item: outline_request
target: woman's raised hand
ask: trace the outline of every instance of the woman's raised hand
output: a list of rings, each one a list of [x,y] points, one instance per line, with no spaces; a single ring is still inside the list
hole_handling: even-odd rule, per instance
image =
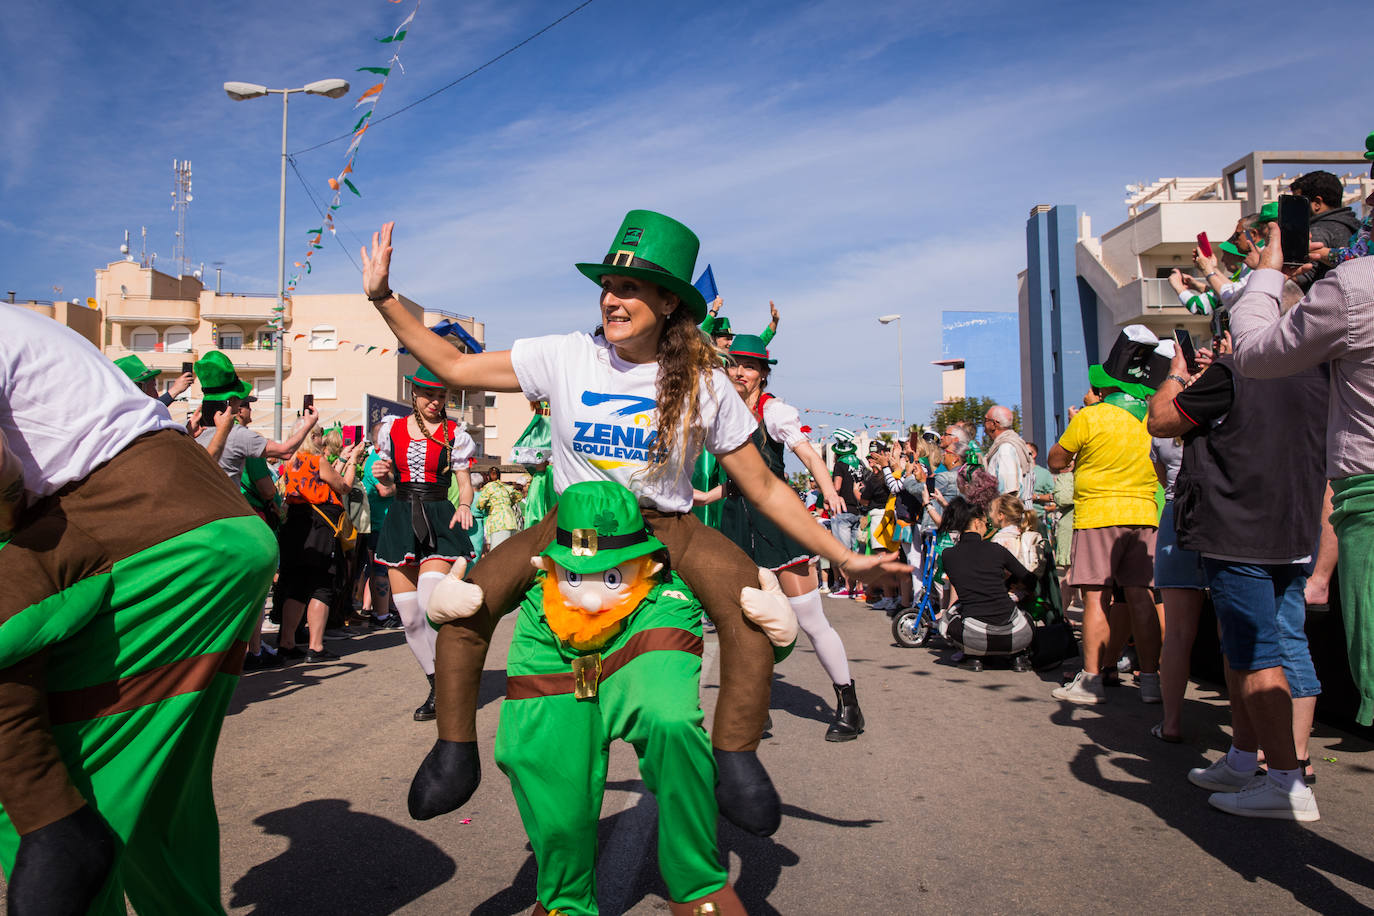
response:
[[[391,294],[391,288],[389,282],[389,270],[392,251],[392,235],[394,227],[394,221],[384,223],[380,231],[373,233],[371,251],[364,247],[360,249],[362,263],[364,290],[368,298],[375,301]]]

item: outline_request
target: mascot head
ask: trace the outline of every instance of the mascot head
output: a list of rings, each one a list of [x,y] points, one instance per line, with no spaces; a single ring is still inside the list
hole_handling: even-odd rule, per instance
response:
[[[559,496],[558,527],[554,542],[531,562],[547,574],[543,591],[544,613],[552,631],[573,648],[584,651],[600,648],[620,631],[623,622],[654,586],[665,565],[653,556],[666,548],[648,532],[633,493],[618,483],[605,481],[574,483]]]

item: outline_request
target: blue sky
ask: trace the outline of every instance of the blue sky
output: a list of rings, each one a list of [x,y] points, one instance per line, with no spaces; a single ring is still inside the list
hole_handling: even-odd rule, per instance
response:
[[[1102,231],[1124,218],[1124,185],[1174,175],[1211,175],[1252,149],[1357,149],[1374,122],[1361,97],[1360,53],[1331,49],[1351,8],[1323,3],[1245,5],[1206,2],[1137,4],[733,2],[597,0],[563,24],[472,79],[368,132],[354,175],[363,194],[340,210],[339,237],[351,252],[383,219],[397,220],[394,286],[419,302],[480,317],[494,349],[522,336],[592,327],[597,293],[570,265],[603,255],[625,210],[642,206],[675,215],[699,233],[737,331],[765,325],[769,298],[782,310],[773,389],[798,406],[896,416],[896,340],[877,315],[902,313],[908,420],[924,420],[938,395],[941,309],[1014,310],[1027,213],[1035,203],[1078,204]],[[267,293],[275,288],[280,109],[275,98],[232,103],[220,87],[231,78],[278,87],[339,75],[355,83],[348,101],[293,96],[289,149],[296,151],[349,131],[356,118],[350,103],[371,81],[355,67],[384,64],[389,52],[375,41],[412,9],[415,0],[308,0],[214,4],[133,2],[10,4],[0,28],[13,67],[0,104],[0,281],[24,298],[84,297],[93,293],[93,269],[117,257],[124,230],[148,226],[150,248],[169,263],[175,230],[170,201],[172,159],[191,159],[195,170],[188,245],[193,263],[223,261],[225,289]],[[571,9],[577,0],[426,2],[420,6],[377,118],[442,86]],[[299,293],[355,290],[360,277],[342,248],[328,243]],[[318,217],[296,177],[288,173],[288,257],[297,258]],[[326,197],[346,143],[299,154],[298,167],[318,197]]]

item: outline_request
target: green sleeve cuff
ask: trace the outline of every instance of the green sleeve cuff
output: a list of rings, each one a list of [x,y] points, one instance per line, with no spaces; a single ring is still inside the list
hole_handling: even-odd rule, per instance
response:
[[[785,660],[792,652],[797,644],[795,638],[788,646],[773,646],[774,664],[778,664]]]
[[[775,336],[776,332],[770,324],[758,335],[766,347]]]

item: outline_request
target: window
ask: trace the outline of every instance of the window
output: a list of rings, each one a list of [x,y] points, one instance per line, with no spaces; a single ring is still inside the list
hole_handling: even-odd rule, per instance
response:
[[[191,353],[191,330],[183,326],[173,326],[167,328],[164,333],[164,351],[170,353]]]
[[[244,340],[243,330],[237,325],[226,324],[217,327],[218,349],[242,349]]]
[[[338,345],[335,327],[330,326],[314,326],[310,332],[309,350],[336,350]]]
[[[138,352],[152,352],[158,347],[158,332],[153,328],[142,325],[133,329],[130,334],[129,349]]]
[[[335,378],[311,378],[309,381],[310,393],[318,400],[336,399],[336,382]]]
[[[270,350],[274,349],[273,342],[273,332],[270,330],[259,330],[256,334],[256,344],[258,349],[263,350]]]
[[[275,380],[271,375],[258,377],[253,383],[253,393],[261,402],[271,403],[275,402]]]
[[[492,394],[486,394],[484,398],[484,407],[491,409],[496,407],[496,396]]]

